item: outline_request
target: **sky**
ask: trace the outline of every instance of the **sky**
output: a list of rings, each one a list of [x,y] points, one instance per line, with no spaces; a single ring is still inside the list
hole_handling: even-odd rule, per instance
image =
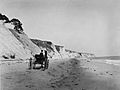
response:
[[[3,14],[7,15],[10,19],[14,18],[18,18],[23,24],[24,31],[25,31],[27,35],[31,38],[35,38],[43,40],[47,40],[51,41],[56,44],[59,45],[65,46],[65,48],[81,52],[93,53],[97,56],[119,55],[120,55],[120,0],[0,0],[0,11]]]

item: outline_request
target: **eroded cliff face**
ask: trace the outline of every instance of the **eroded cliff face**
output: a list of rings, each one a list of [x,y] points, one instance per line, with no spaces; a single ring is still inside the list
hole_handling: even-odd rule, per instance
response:
[[[55,59],[60,58],[79,58],[79,57],[83,58],[94,57],[94,54],[86,53],[82,53],[70,50],[65,49],[65,47],[64,46],[56,45],[49,41],[44,41],[36,39],[32,39],[30,40],[38,46],[38,47],[43,48],[43,49],[48,51],[50,57]]]
[[[54,59],[72,58],[80,57],[84,57],[86,58],[90,56],[90,57],[95,55],[87,53],[80,53],[78,52],[65,49],[64,46],[56,45],[54,44],[50,41],[44,41],[35,39],[31,39],[23,32],[20,33],[13,29],[10,28],[12,27],[7,27],[7,26],[2,24],[1,22],[0,25],[0,58],[5,59],[25,59],[34,58],[33,56],[36,54],[40,53],[41,50],[47,50],[48,52],[48,57]]]
[[[13,29],[8,28],[2,24],[0,24],[0,58],[7,59],[26,59],[32,57],[33,57],[34,54],[40,52],[40,48],[32,42],[24,32],[21,34],[16,31]]]
[[[32,39],[30,40],[40,48],[42,48],[42,50],[47,50],[48,52],[48,57],[50,58],[57,59],[61,58],[60,54],[57,50],[55,46],[52,42],[48,41],[44,41],[36,39]]]
[[[38,47],[43,48],[43,49],[48,51],[48,57],[55,59],[64,58],[70,58],[69,55],[69,53],[67,53],[64,47],[65,46],[54,45],[52,42],[48,41],[44,41],[35,39],[31,39],[31,42],[32,40],[34,44],[35,43]]]

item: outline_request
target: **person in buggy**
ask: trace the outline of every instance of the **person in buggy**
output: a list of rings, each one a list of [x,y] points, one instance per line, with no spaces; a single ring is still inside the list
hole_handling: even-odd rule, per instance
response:
[[[15,26],[14,29],[20,33],[23,31],[22,24],[18,19],[14,18],[10,21],[12,25],[13,24]]]
[[[45,55],[43,55],[43,51],[42,49],[40,54],[35,54],[35,59],[36,59],[34,63],[33,61],[33,69],[37,68],[36,67],[36,64],[41,64],[40,68],[47,69],[48,68],[48,64],[47,51],[45,51]]]

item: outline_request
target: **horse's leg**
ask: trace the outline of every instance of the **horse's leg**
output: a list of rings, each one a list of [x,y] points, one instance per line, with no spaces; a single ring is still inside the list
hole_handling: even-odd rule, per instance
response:
[[[33,70],[36,66],[36,62],[34,62],[33,65]]]
[[[49,65],[49,60],[46,60],[46,69],[48,69]]]
[[[45,61],[43,61],[43,66],[44,64],[43,69],[43,71],[46,69],[45,66],[46,68]]]
[[[32,69],[32,59],[30,57],[29,62],[29,69]]]
[[[41,65],[43,69],[44,67],[44,61],[42,57],[41,61]]]
[[[45,67],[44,66],[45,70],[47,66],[47,60],[45,58],[45,65],[44,63]]]
[[[44,67],[44,62],[42,60],[41,65],[43,69]]]

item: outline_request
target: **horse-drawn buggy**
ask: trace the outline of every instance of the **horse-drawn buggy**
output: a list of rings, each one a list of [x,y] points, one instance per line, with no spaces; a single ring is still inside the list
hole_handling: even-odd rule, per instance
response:
[[[43,70],[48,69],[49,63],[49,61],[47,55],[47,51],[45,51],[45,55],[43,55],[43,51],[42,49],[40,54],[37,54],[33,57],[35,57],[35,61],[31,62],[30,63],[30,68],[37,69],[42,69]],[[35,66],[38,65],[40,66]]]

